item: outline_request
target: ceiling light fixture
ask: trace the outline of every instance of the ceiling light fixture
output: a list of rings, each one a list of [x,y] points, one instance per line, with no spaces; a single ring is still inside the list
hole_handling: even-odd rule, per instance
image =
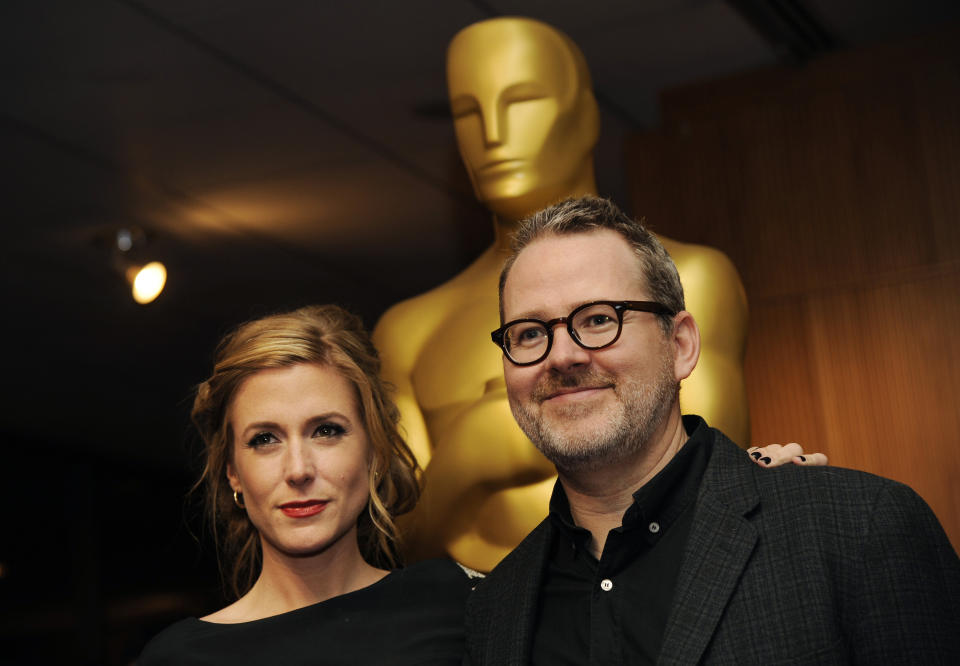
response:
[[[139,268],[131,267],[127,272],[127,278],[131,285],[133,298],[139,304],[148,304],[157,298],[165,286],[167,274],[164,264],[158,261],[152,261]]]
[[[167,278],[167,270],[163,263],[155,260],[145,261],[148,242],[148,235],[143,229],[132,227],[118,229],[114,232],[111,244],[114,264],[129,284],[133,298],[138,303],[144,305],[151,303],[163,292]]]

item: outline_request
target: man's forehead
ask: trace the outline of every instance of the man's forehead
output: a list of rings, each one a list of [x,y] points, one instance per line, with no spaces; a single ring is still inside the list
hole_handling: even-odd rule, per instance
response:
[[[533,241],[519,253],[507,277],[503,293],[504,315],[510,318],[548,314],[555,317],[558,310],[572,309],[578,305],[596,300],[645,300],[647,291],[646,283],[639,260],[627,240],[617,232],[607,229],[567,234],[550,234]]]

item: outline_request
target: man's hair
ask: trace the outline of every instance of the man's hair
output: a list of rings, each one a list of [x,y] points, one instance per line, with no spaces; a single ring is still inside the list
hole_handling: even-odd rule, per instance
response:
[[[639,221],[633,220],[607,199],[591,196],[568,199],[538,212],[521,221],[512,243],[511,253],[504,264],[499,281],[500,319],[504,324],[503,297],[504,286],[512,266],[523,249],[536,240],[551,235],[568,235],[608,229],[620,234],[634,250],[651,299],[664,305],[676,313],[685,309],[683,290],[675,264],[659,240]],[[672,330],[673,317],[669,315],[657,315],[662,331],[667,334]]]
[[[216,542],[222,553],[219,561],[228,563],[227,581],[231,592],[238,598],[248,591],[258,576],[262,562],[259,535],[243,508],[237,506],[226,478],[227,465],[233,460],[234,437],[227,413],[235,395],[245,381],[261,371],[294,366],[302,363],[317,364],[334,370],[353,386],[364,430],[372,449],[368,466],[369,501],[357,520],[359,548],[368,563],[381,568],[391,568],[400,563],[399,533],[394,518],[411,510],[419,496],[417,462],[398,431],[399,413],[390,396],[388,386],[380,377],[380,359],[359,318],[337,306],[320,304],[243,323],[223,338],[216,351],[213,375],[198,386],[191,417],[204,442],[204,468],[195,488],[205,487],[206,513]]]

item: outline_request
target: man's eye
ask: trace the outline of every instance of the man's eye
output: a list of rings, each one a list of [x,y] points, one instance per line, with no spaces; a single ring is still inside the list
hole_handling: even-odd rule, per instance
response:
[[[338,424],[330,423],[325,423],[320,425],[315,429],[314,434],[315,437],[329,438],[336,437],[343,435],[347,431],[344,427]]]
[[[597,314],[591,316],[587,318],[585,325],[589,327],[597,327],[604,326],[608,324],[613,321],[613,318],[608,315],[602,314]]]
[[[255,448],[280,441],[271,433],[266,431],[255,434],[248,442],[247,447]]]
[[[527,346],[539,343],[545,337],[545,332],[543,328],[538,326],[532,326],[518,330],[513,336],[512,336],[516,345],[521,346]]]

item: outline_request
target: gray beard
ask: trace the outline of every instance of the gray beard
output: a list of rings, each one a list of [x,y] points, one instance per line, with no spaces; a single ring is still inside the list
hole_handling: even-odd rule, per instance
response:
[[[679,387],[673,376],[672,362],[667,356],[654,383],[623,380],[617,383],[613,377],[590,370],[580,374],[548,377],[534,390],[531,401],[534,407],[510,399],[511,411],[522,430],[544,456],[563,472],[588,471],[620,462],[639,452],[662,424],[678,395]],[[538,409],[543,399],[559,387],[612,385],[618,402],[601,425],[588,431],[580,430],[570,433],[554,427]],[[592,408],[586,405],[573,405],[563,410],[558,416],[565,423],[570,423],[590,414]]]

